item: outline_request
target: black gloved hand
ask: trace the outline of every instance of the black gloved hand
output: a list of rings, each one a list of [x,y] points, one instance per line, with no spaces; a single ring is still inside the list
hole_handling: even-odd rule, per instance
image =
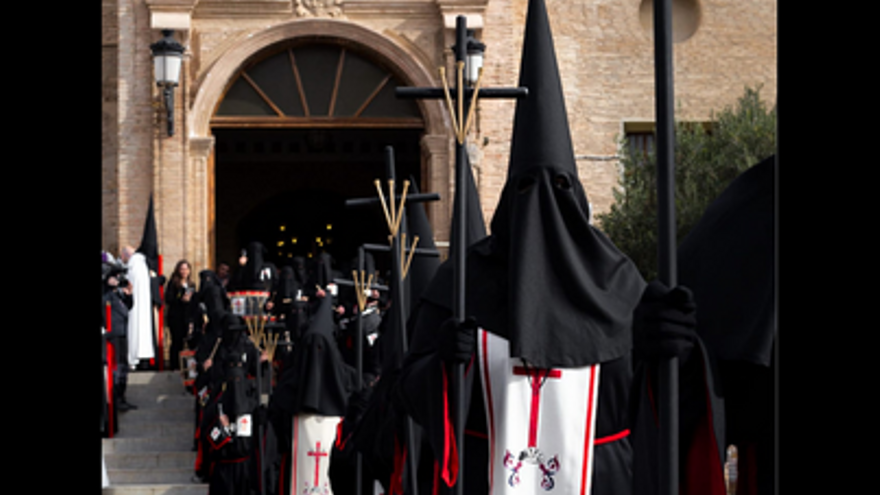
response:
[[[440,326],[439,350],[441,359],[446,362],[453,363],[464,363],[469,362],[476,349],[476,332],[477,324],[475,318],[469,317],[459,324],[455,318],[449,318]]]
[[[694,346],[697,338],[696,331],[696,305],[691,291],[686,287],[680,286],[670,289],[661,282],[652,280],[643,294],[641,301],[634,314],[634,345],[637,356],[642,359],[651,360],[662,358],[678,357],[682,361],[686,360]]]

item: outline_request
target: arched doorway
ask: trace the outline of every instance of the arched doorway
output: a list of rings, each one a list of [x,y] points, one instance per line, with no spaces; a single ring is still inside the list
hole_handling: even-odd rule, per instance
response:
[[[405,84],[396,70],[361,46],[343,39],[323,37],[299,37],[271,45],[250,58],[230,80],[210,122],[214,142],[215,260],[234,262],[243,246],[257,239],[269,249],[269,259],[280,266],[295,256],[314,256],[325,250],[338,260],[350,259],[360,242],[384,243],[387,233],[381,211],[345,209],[345,199],[375,195],[373,180],[385,177],[384,146],[391,145],[395,150],[396,173],[399,178],[413,178],[421,189],[425,189],[420,140],[426,127],[417,103],[395,98],[393,89]]]

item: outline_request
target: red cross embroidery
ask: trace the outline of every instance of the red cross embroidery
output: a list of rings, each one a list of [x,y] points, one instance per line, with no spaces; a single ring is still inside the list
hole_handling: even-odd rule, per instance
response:
[[[514,375],[529,376],[532,392],[529,428],[528,447],[536,447],[538,421],[539,417],[540,395],[541,386],[546,378],[550,378],[557,379],[561,378],[561,370],[557,369],[541,369],[528,367],[516,366],[513,369]]]
[[[316,445],[315,451],[311,451],[307,452],[308,457],[309,456],[315,457],[315,476],[314,487],[319,487],[319,470],[320,458],[330,455],[325,451],[321,451],[321,444],[319,440]]]

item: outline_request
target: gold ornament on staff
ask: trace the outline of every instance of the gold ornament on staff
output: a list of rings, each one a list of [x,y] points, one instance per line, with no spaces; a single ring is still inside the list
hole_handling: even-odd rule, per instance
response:
[[[445,67],[440,67],[439,71],[445,95],[447,106],[451,116],[453,129],[457,140],[460,144],[464,144],[465,138],[471,127],[475,111],[476,103],[480,87],[483,74],[483,70],[481,66],[478,71],[478,77],[475,83],[467,117],[465,118],[463,106],[464,100],[461,96],[457,98],[458,109],[456,113],[449,89],[447,80]],[[463,82],[463,74],[465,66],[465,61],[459,61],[456,65],[459,92],[464,87]]]
[[[275,333],[271,339],[265,332],[262,335],[263,346],[270,362],[274,361],[274,355],[278,344],[279,334]]]
[[[361,313],[365,310],[367,297],[366,293],[367,289],[371,287],[374,274],[370,273],[365,283],[365,273],[361,270],[359,278],[357,270],[352,271],[358,305]]]
[[[262,313],[262,309],[268,297],[266,296],[253,296],[257,308],[260,308],[260,315],[248,315],[244,317],[249,331],[249,338],[259,350],[261,347],[263,342],[265,342],[265,329],[268,316]]]
[[[383,191],[381,189],[381,181],[377,179],[373,181],[377,190],[389,230],[391,238],[395,237],[399,230],[401,220],[403,216],[403,211],[410,182],[406,180],[402,183],[404,184],[401,201],[399,205],[395,205],[394,184],[394,180],[389,178],[388,183],[390,208],[385,199]]]
[[[402,279],[405,279],[411,264],[415,250],[419,240],[419,235],[414,236],[412,245],[408,257],[405,253],[406,245],[406,233],[402,233],[400,249],[401,253],[400,254],[401,269]]]

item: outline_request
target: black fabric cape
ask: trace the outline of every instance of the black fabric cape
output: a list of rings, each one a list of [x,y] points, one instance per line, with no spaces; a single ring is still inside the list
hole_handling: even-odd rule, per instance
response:
[[[708,208],[700,220],[683,240],[678,250],[679,282],[692,290],[699,310],[699,333],[706,345],[717,358],[724,360],[741,360],[769,367],[775,334],[774,267],[774,238],[775,226],[774,201],[775,179],[775,156],[771,156],[741,173]]]
[[[364,455],[364,460],[370,467],[370,474],[376,478],[390,494],[400,493],[410,488],[408,466],[405,462],[405,456],[417,456],[419,463],[418,480],[430,480],[433,458],[419,431],[415,430],[417,452],[408,452],[406,412],[392,402],[392,396],[400,370],[395,358],[400,347],[400,334],[396,328],[388,329],[393,318],[387,311],[382,322],[386,330],[382,332],[375,349],[365,348],[365,379],[369,381],[371,377],[367,368],[367,356],[371,357],[374,350],[384,349],[382,362],[375,362],[379,380],[370,391],[370,399],[354,425],[348,425],[352,430],[351,440],[352,448]],[[418,311],[422,296],[440,265],[440,258],[431,256],[414,256],[402,288],[405,293],[407,312],[404,330],[407,334],[407,341],[411,343],[413,331],[413,317]],[[413,204],[406,208],[406,233],[410,243],[418,237],[417,248],[431,250],[436,249],[433,232],[422,204]],[[477,194],[471,177],[468,189],[472,203],[479,211]],[[416,179],[409,177],[413,194],[420,193]],[[471,230],[486,233],[480,213],[480,226]],[[390,311],[397,310],[392,304]],[[365,322],[365,336],[368,330]]]
[[[473,316],[481,327],[510,341],[510,356],[522,358],[537,368],[563,368],[602,364],[595,438],[615,438],[595,446],[593,495],[633,493],[633,479],[646,474],[633,454],[633,437],[638,435],[631,422],[630,401],[634,375],[632,330],[633,316],[647,285],[632,262],[601,232],[589,224],[589,206],[577,172],[546,9],[542,0],[529,0],[519,85],[529,89],[529,97],[517,102],[507,180],[491,224],[491,235],[469,247],[466,262],[466,316]],[[394,397],[425,430],[438,466],[439,489],[443,490],[457,478],[457,449],[466,448],[465,494],[486,493],[488,446],[480,385],[472,383],[480,371],[475,361],[469,367],[465,377],[468,419],[465,446],[455,446],[449,396],[451,372],[439,356],[439,327],[452,315],[453,265],[447,261],[439,270],[424,296],[415,326],[410,356],[404,365]],[[642,413],[651,405],[648,399],[636,401]],[[648,412],[638,417],[651,419]]]
[[[240,414],[251,414],[254,421],[260,416],[256,385],[253,378],[260,363],[258,351],[245,334],[246,327],[239,318],[226,312],[221,319],[222,340],[214,357],[213,364],[207,373],[211,391],[210,399],[202,411],[199,428],[199,436],[202,452],[198,474],[208,476],[210,494],[235,494],[250,493],[258,488],[256,456],[259,435],[255,424],[250,438],[222,432],[218,429],[220,412],[228,416],[232,424]]]
[[[349,397],[354,390],[356,382],[355,369],[345,364],[335,342],[331,297],[329,293],[320,303],[317,311],[308,328],[285,361],[275,390],[270,399],[267,415],[275,435],[277,454],[282,457],[283,483],[282,490],[289,490],[290,465],[287,461],[292,445],[291,423],[294,417],[302,413],[330,416],[345,416]]]
[[[682,284],[692,289],[698,309],[698,332],[711,359],[715,362],[723,396],[725,443],[736,445],[738,449],[740,493],[772,493],[775,473],[775,363],[773,353],[776,335],[775,274],[775,205],[776,155],[762,160],[739,175],[709,206],[701,219],[681,243],[678,250],[679,277]]]
[[[277,407],[293,416],[302,413],[318,414],[328,416],[344,416],[348,397],[351,393],[355,382],[354,369],[345,364],[336,344],[332,311],[332,301],[328,294],[322,301],[314,318],[289,357],[272,398],[276,403]]]

